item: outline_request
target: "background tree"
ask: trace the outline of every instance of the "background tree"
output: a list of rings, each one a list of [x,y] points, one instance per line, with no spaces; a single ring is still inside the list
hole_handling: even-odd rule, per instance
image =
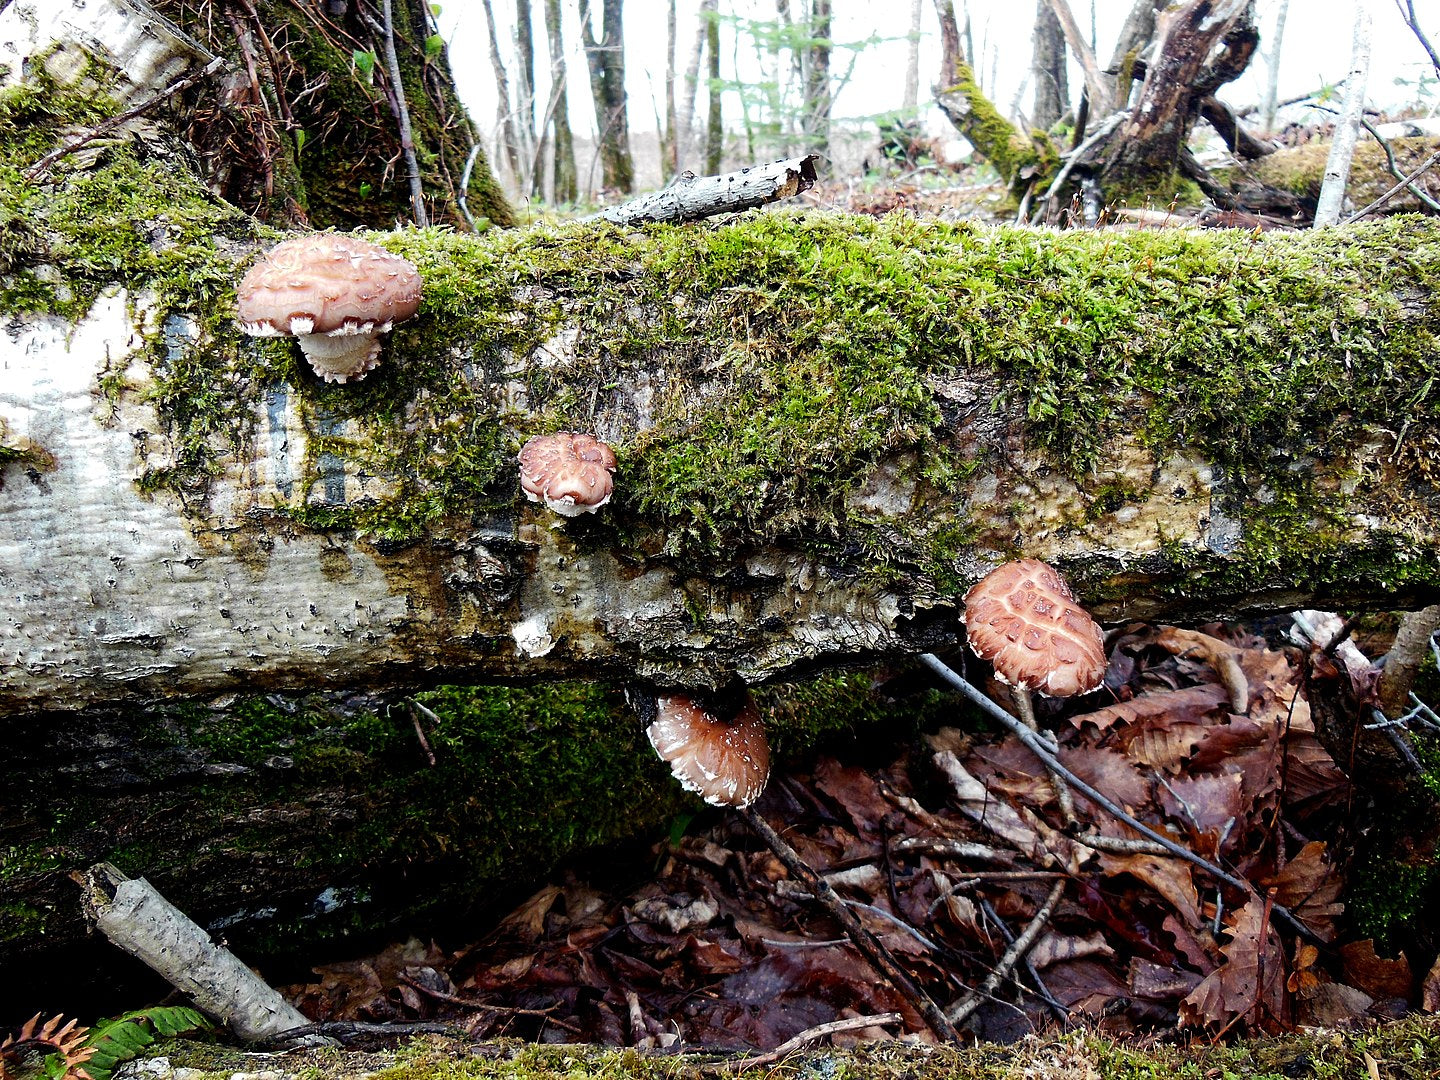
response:
[[[404,157],[398,117],[401,96],[405,100],[427,216],[434,222],[469,228],[459,203],[461,177],[478,135],[456,93],[443,40],[433,32],[428,6],[420,0],[396,0],[392,6],[394,37],[402,85],[396,85],[385,55],[383,27],[367,6],[347,5],[333,14],[316,7],[263,0],[216,9],[179,0],[154,0],[155,9],[229,64],[217,91],[195,86],[183,94],[189,120],[185,135],[195,148],[208,183],[217,194],[258,217],[281,226],[305,224],[319,228],[389,227],[414,215],[404,165],[389,167]],[[486,155],[478,154],[470,170],[467,197],[471,210],[496,225],[513,224],[513,212],[493,177]]]
[[[831,112],[833,101],[833,88],[831,82],[831,0],[809,0],[807,27],[808,38],[804,50],[804,98],[802,110],[802,134],[804,147],[807,152],[829,154]]]
[[[1032,126],[1041,130],[1050,130],[1068,110],[1069,100],[1067,64],[1064,35],[1058,19],[1045,0],[1037,0],[1037,9],[1033,48],[1032,75],[1034,82],[1034,101]]]
[[[708,116],[706,134],[705,170],[707,174],[719,173],[723,154],[724,138],[722,108],[723,87],[720,71],[720,26],[716,0],[703,0],[701,14],[704,21],[706,49],[708,60]]]
[[[557,203],[573,203],[577,197],[577,170],[572,133],[569,120],[568,93],[560,0],[545,0],[545,16],[551,64],[552,94],[551,123],[553,134],[553,181],[552,200]]]
[[[598,149],[604,189],[628,194],[634,187],[634,166],[630,147],[627,97],[624,83],[625,69],[623,18],[623,0],[597,0],[603,6],[601,39],[595,39],[592,21],[593,3],[582,3],[581,14],[582,38],[588,64],[598,132]]]

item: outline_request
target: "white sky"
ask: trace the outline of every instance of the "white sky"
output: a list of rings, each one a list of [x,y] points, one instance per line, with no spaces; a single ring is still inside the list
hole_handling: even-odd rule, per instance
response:
[[[1371,101],[1382,107],[1414,100],[1413,90],[1395,85],[1396,76],[1413,79],[1433,68],[1391,0],[1291,0],[1282,48],[1279,97],[1284,100],[1343,78],[1349,68],[1355,4],[1368,3],[1373,15]],[[871,116],[902,106],[911,5],[902,0],[833,0],[835,41],[859,41],[875,35],[896,39],[870,45],[859,53],[851,80],[838,96],[833,114],[838,118]],[[956,0],[957,14],[969,10],[973,41],[986,91],[1007,113],[1029,69],[1035,0]],[[664,98],[667,0],[627,0],[624,11],[629,116],[632,132],[654,131]],[[439,19],[461,95],[489,141],[495,127],[497,97],[483,6],[475,0],[445,0]],[[584,0],[564,0],[570,116],[576,134],[594,134],[595,120],[583,55],[579,49],[578,11]],[[1222,96],[1235,104],[1254,104],[1261,99],[1278,0],[1259,0],[1261,55],[1241,78],[1223,89]],[[938,26],[932,0],[923,0],[919,98],[923,106],[939,66]],[[1099,57],[1106,64],[1119,28],[1133,0],[1093,0]],[[737,57],[743,78],[755,77],[754,49],[747,41],[737,46],[732,28],[722,28],[722,78],[732,79]],[[677,68],[683,75],[698,26],[699,0],[678,0]],[[542,3],[534,0],[532,17],[536,41],[539,110],[547,100],[549,68]],[[506,68],[514,86],[514,0],[493,0]],[[774,18],[774,0],[721,0],[721,13],[757,19]],[[1440,3],[1424,0],[1416,5],[1430,41],[1440,47]],[[727,128],[739,127],[738,97],[728,93],[723,101]],[[1092,4],[1087,0],[1070,0],[1078,20],[1088,29]],[[926,124],[933,133],[949,133],[943,118],[932,108]],[[1071,99],[1077,96],[1080,72],[1071,64]],[[1033,97],[1027,86],[1020,107],[1028,113]],[[601,0],[593,0],[597,33]],[[838,52],[831,72],[844,69]],[[698,111],[704,108],[703,74]],[[1432,107],[1440,106],[1432,89]]]

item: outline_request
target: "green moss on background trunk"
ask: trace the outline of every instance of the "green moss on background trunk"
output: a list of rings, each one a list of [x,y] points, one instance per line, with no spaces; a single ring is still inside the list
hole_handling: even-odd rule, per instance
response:
[[[213,89],[194,91],[188,136],[198,149],[216,187],[226,198],[267,221],[324,228],[385,228],[414,216],[381,36],[356,4],[335,15],[320,4],[298,4],[282,0],[257,0],[220,18],[209,4],[186,0],[156,0],[156,8],[209,48],[231,60],[231,70],[245,74],[254,66],[264,103],[253,103],[249,82],[225,108],[213,109]],[[445,48],[426,48],[430,32],[422,0],[397,0],[392,5],[396,47],[417,161],[432,222],[469,229],[457,200],[465,163],[478,137],[456,93]],[[475,159],[466,196],[477,227],[514,225],[514,213],[480,152]],[[250,56],[244,54],[237,29],[245,34]]]

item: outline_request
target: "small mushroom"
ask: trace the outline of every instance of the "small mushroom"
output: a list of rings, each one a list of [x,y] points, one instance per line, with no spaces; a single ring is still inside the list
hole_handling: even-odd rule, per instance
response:
[[[1051,697],[1065,697],[1091,692],[1102,683],[1107,664],[1102,631],[1092,618],[1076,604],[1070,588],[1052,567],[1033,558],[1003,564],[985,577],[966,594],[963,617],[971,650],[993,664],[997,678],[1015,687],[1022,720],[1035,727],[1029,693],[1032,689]]]
[[[315,372],[326,381],[342,383],[361,379],[379,363],[379,335],[415,313],[421,298],[421,278],[414,264],[367,241],[339,234],[319,233],[292,238],[276,246],[244,276],[237,290],[237,318],[244,333],[261,337],[295,336]]]
[[[616,458],[611,448],[591,435],[571,432],[532,437],[521,449],[519,456],[521,486],[530,501],[543,501],[549,509],[567,518],[588,512],[596,512],[608,502],[613,492],[612,474],[616,467]]]
[[[656,700],[657,715],[645,732],[658,755],[670,765],[672,773],[685,789],[696,794],[712,805],[745,808],[762,793],[769,775],[769,745],[761,719],[747,693],[738,711],[728,720],[721,718],[694,698],[681,695],[661,695]]]

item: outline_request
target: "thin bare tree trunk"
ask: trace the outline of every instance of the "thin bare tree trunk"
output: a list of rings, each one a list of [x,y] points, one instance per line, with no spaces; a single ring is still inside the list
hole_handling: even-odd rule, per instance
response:
[[[1066,0],[1045,0],[1060,24],[1065,38],[1085,73],[1085,84],[1092,114],[1098,119],[1103,119],[1113,109],[1114,95],[1114,81],[1100,69],[1093,49],[1082,32]]]
[[[1037,0],[1036,23],[1034,35],[1032,69],[1034,80],[1034,102],[1032,126],[1042,131],[1049,131],[1069,109],[1069,96],[1064,34],[1060,22],[1045,0]]]
[[[1263,115],[1263,129],[1266,134],[1273,133],[1277,108],[1277,99],[1281,52],[1289,4],[1289,0],[1280,0],[1274,33],[1267,56],[1268,67],[1265,98],[1262,111]]]
[[[702,58],[708,30],[707,14],[707,3],[702,1],[695,37],[685,75],[679,114],[679,154],[681,162],[688,160],[696,151],[695,106]]]
[[[594,36],[591,7],[584,10],[581,26],[595,106],[603,184],[606,189],[627,193],[634,189],[634,168],[629,142],[628,109],[624,78],[623,0],[603,0],[602,37],[598,42]]]
[[[830,83],[831,36],[831,0],[811,0],[807,25],[807,56],[802,128],[805,152],[828,154],[829,147],[832,95]]]
[[[1165,6],[1166,0],[1137,0],[1122,26],[1108,70],[1115,76],[1115,106],[1122,109],[1128,105],[1134,83],[1133,71],[1136,59],[1154,37],[1158,10]]]
[[[537,164],[543,156],[544,129],[537,133],[535,113],[535,55],[531,0],[516,0],[517,100],[516,105],[517,123],[522,159],[527,163],[525,191],[532,195],[540,194],[542,173]]]
[[[664,128],[661,143],[662,172],[671,177],[678,175],[679,167],[675,87],[676,76],[677,20],[676,0],[669,0],[667,15],[667,38],[665,80],[665,107]]]
[[[491,0],[482,0],[488,28],[490,51],[497,89],[497,136],[504,159],[509,166],[512,179],[518,190],[525,191],[525,186],[522,177],[524,169],[511,103],[511,95],[508,76],[501,54]]]
[[[904,97],[902,107],[907,118],[913,118],[918,109],[919,69],[919,61],[923,5],[923,0],[911,0],[911,23],[908,38],[908,54]]]
[[[1314,227],[1320,228],[1339,222],[1353,155],[1363,114],[1370,66],[1371,19],[1367,0],[1357,0],[1352,46],[1352,59],[1341,116],[1337,120],[1315,213]]]
[[[551,63],[551,80],[556,89],[551,96],[554,104],[552,119],[554,138],[552,181],[552,198],[555,203],[573,203],[578,197],[577,179],[578,175],[568,112],[567,72],[564,54],[560,0],[545,0],[545,15]]]
[[[706,0],[702,5],[702,17],[705,21],[709,82],[709,104],[706,147],[706,172],[713,174],[719,172],[723,155],[723,136],[720,76],[720,39],[717,0]]]

